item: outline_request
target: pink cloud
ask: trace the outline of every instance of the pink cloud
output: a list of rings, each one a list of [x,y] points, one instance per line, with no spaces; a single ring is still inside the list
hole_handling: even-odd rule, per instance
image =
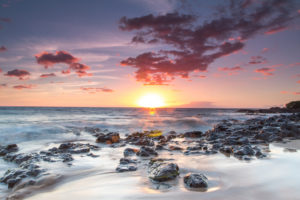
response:
[[[57,76],[53,73],[48,73],[50,74],[41,74],[40,77],[43,78],[53,77]]]
[[[271,29],[267,31],[263,34],[268,35],[276,34],[276,33],[284,31],[288,29],[287,27],[277,27],[272,29]]]
[[[231,1],[231,4],[222,7],[222,12],[210,18],[210,20],[199,23],[198,16],[191,14],[179,14],[177,12],[154,16],[153,14],[133,18],[121,17],[119,27],[123,31],[136,31],[132,39],[132,43],[140,43],[164,45],[168,45],[170,50],[159,50],[156,52],[144,52],[134,57],[130,57],[120,62],[122,66],[130,66],[136,69],[135,74],[136,80],[149,84],[156,84],[160,85],[168,83],[177,77],[184,78],[188,78],[195,70],[202,71],[207,70],[208,66],[217,59],[234,53],[243,49],[247,40],[260,33],[273,31],[278,31],[278,27],[285,28],[293,18],[293,12],[290,1],[284,1],[271,0],[259,2],[248,1],[246,7],[238,1]],[[260,64],[265,62],[265,59],[260,60],[258,56],[251,64]]]
[[[298,81],[296,82],[300,84],[300,80]]]
[[[54,65],[54,64],[63,63],[69,65],[69,68],[66,70],[61,70],[62,74],[67,74],[71,73],[71,70],[75,71],[75,72],[79,77],[88,76],[92,76],[92,74],[87,72],[90,68],[90,67],[84,64],[79,63],[77,62],[81,59],[75,57],[69,53],[65,51],[56,51],[55,53],[43,52],[35,56],[38,64],[44,65],[45,68],[47,68]]]
[[[36,86],[29,84],[30,85],[23,84],[25,85],[17,85],[13,86],[13,88],[18,90],[27,89],[31,89]]]
[[[294,95],[300,95],[300,92],[293,92]]]
[[[249,60],[249,64],[265,64],[267,61],[267,59],[261,56],[252,56],[250,62]]]
[[[86,91],[90,93],[102,92],[106,92],[110,93],[115,91],[114,90],[104,87],[99,87],[95,88],[91,87],[81,87],[80,89],[84,91]]]
[[[219,71],[240,71],[244,69],[239,66],[235,66],[237,67],[230,67],[232,68],[228,67],[218,68]]]
[[[270,48],[263,48],[261,52],[264,53],[270,50],[268,49]]]
[[[24,70],[15,69],[15,70],[8,71],[5,75],[5,76],[16,77],[20,79],[18,80],[23,80],[29,78],[30,74],[28,71]]]
[[[276,70],[274,68],[270,68],[264,67],[266,68],[260,68],[255,70],[256,73],[260,73],[266,76],[275,75],[271,72],[274,72]]]

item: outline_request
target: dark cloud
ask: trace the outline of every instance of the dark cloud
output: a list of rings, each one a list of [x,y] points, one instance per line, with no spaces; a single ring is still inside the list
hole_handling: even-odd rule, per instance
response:
[[[35,56],[38,64],[44,65],[46,69],[47,68],[50,66],[54,66],[52,65],[59,63],[71,64],[79,61],[79,59],[75,57],[74,57],[69,53],[65,51],[57,51],[55,54],[46,52],[41,52],[43,53],[38,54]]]
[[[270,68],[266,67],[264,68],[260,68],[255,70],[255,72],[260,73],[266,76],[275,75],[271,72],[274,72],[276,70],[274,68]]]
[[[17,85],[13,86],[13,88],[18,90],[27,89],[31,89],[35,86],[30,84],[29,85],[23,84],[25,85]]]
[[[41,74],[40,77],[42,78],[55,77],[56,76],[55,73],[50,73],[48,74]]]
[[[7,50],[7,48],[5,46],[1,46],[0,48],[0,52],[8,51]]]
[[[200,23],[196,15],[189,14],[171,13],[156,16],[152,15],[148,15],[134,18],[129,18],[125,17],[121,18],[119,28],[124,31],[136,31],[132,41],[136,43],[159,44],[163,44],[167,45],[165,49],[154,52],[144,52],[135,57],[130,57],[120,62],[122,65],[136,67],[136,80],[152,85],[157,84],[159,85],[166,84],[171,81],[176,77],[188,78],[193,71],[205,71],[209,65],[217,59],[241,50],[244,46],[247,39],[251,38],[257,34],[262,34],[266,32],[288,26],[289,22],[296,16],[291,13],[293,8],[292,1],[278,0],[260,1],[236,0],[227,5],[218,8],[218,13],[209,19],[211,20]],[[236,41],[229,38],[238,38]]]
[[[79,63],[77,62],[81,59],[75,57],[69,53],[65,51],[58,51],[55,53],[43,52],[35,56],[38,64],[44,65],[45,68],[47,68],[54,65],[55,64],[63,63],[69,65],[69,68],[61,71],[63,74],[67,74],[71,73],[71,70],[75,71],[75,72],[79,77],[86,76],[92,76],[92,74],[87,72],[90,68],[90,67],[84,64]]]
[[[95,88],[91,87],[81,87],[80,89],[84,91],[86,91],[90,93],[102,92],[106,92],[110,93],[115,91],[114,90],[104,87],[103,88],[99,87]]]
[[[18,80],[23,80],[27,78],[29,78],[30,74],[28,71],[24,70],[15,69],[15,70],[8,71],[5,75],[6,76],[14,77],[18,77],[20,79]]]
[[[267,59],[261,56],[252,56],[250,62],[249,60],[249,64],[263,64],[267,62]]]

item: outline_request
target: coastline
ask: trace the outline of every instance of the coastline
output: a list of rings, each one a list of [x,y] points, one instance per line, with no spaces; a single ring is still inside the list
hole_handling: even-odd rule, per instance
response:
[[[80,197],[69,193],[69,186],[72,185],[79,190],[78,185],[87,184],[92,188],[96,187],[103,192],[105,187],[108,191],[119,190],[118,181],[124,181],[123,184],[132,181],[132,185],[125,187],[121,196],[114,196],[114,199],[127,199],[126,194],[129,199],[146,199],[154,194],[155,198],[163,199],[170,195],[175,199],[184,194],[194,200],[200,191],[204,199],[217,195],[215,199],[220,199],[224,194],[228,193],[237,182],[242,181],[241,177],[234,179],[226,176],[233,176],[233,169],[237,171],[239,176],[243,176],[244,168],[255,167],[254,173],[258,176],[261,163],[267,163],[273,169],[274,163],[290,154],[295,157],[299,156],[299,122],[300,114],[295,115],[279,115],[266,118],[253,118],[245,121],[229,120],[224,120],[212,129],[205,132],[198,131],[181,133],[169,132],[157,137],[149,137],[147,132],[129,134],[124,137],[116,133],[112,134],[99,129],[91,128],[84,129],[99,143],[90,144],[81,141],[53,144],[43,151],[26,154],[16,146],[2,147],[2,149],[12,149],[3,158],[10,163],[20,165],[14,170],[22,170],[31,173],[35,169],[39,170],[35,176],[30,176],[30,183],[28,176],[22,179],[18,173],[11,173],[12,179],[19,179],[9,192],[7,199],[40,199],[49,198],[64,199],[61,195],[66,193],[76,200]],[[148,178],[149,174],[149,162],[153,159],[160,163],[176,163],[179,167],[179,176],[167,181],[152,181]],[[208,188],[204,191],[194,190],[183,183],[183,176],[189,172],[204,173],[208,178]],[[90,199],[98,199],[100,194],[91,192]],[[133,149],[133,154],[124,157],[126,149]],[[52,166],[64,166],[62,174],[56,167],[51,170]],[[114,182],[109,185],[98,181],[97,178],[103,179],[108,182]],[[127,193],[135,189],[139,191],[133,196]],[[232,199],[242,191],[242,190],[232,193]],[[294,169],[288,161],[284,167]],[[284,151],[284,148],[295,149],[292,151]],[[129,160],[124,163],[120,161],[125,158]],[[285,199],[279,195],[274,199]],[[136,167],[136,170],[130,170],[130,166]],[[229,170],[224,173],[222,166]],[[95,165],[95,160],[102,163]],[[287,141],[292,141],[289,143],[281,144]],[[118,163],[122,170],[118,170]],[[292,176],[288,172],[287,177]]]

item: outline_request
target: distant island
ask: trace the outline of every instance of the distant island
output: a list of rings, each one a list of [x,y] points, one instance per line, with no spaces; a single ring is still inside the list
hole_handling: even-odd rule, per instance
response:
[[[265,109],[240,109],[236,111],[238,112],[250,114],[270,113],[296,113],[300,112],[300,101],[291,101],[284,106],[286,107],[273,107]]]

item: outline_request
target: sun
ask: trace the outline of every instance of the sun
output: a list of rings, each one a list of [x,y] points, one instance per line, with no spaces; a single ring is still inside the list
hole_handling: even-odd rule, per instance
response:
[[[138,100],[138,104],[140,107],[151,108],[156,108],[165,106],[165,104],[164,99],[159,95],[154,93],[150,93],[148,94],[147,94],[143,96]]]

